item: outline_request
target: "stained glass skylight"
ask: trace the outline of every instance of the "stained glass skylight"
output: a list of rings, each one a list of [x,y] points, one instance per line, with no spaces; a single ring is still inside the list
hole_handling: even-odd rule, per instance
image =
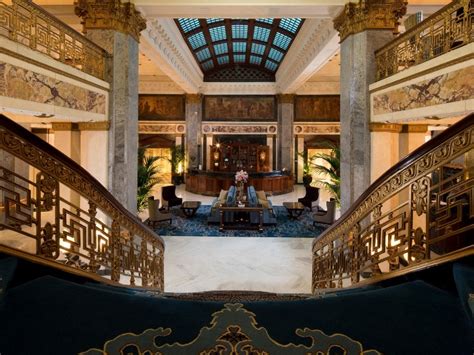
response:
[[[295,38],[304,21],[300,18],[289,18],[279,19],[269,18],[247,19],[234,19],[212,18],[203,19],[189,18],[180,18],[175,21],[190,49],[193,53],[204,74],[204,79],[209,78],[209,81],[232,81],[232,72],[238,72],[238,81],[242,81],[242,74],[249,71],[249,82],[258,77],[258,81],[274,81],[276,72]]]

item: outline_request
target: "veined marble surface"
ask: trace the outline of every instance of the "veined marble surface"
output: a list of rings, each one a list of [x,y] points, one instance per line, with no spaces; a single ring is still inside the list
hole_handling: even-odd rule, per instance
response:
[[[249,238],[227,237],[165,237],[165,292],[193,292],[217,290],[241,290],[262,291],[282,293],[311,293],[311,249],[313,238]],[[274,205],[280,205],[284,202],[296,201],[306,193],[303,185],[295,185],[294,191],[287,194],[269,197]],[[186,200],[200,200],[204,204],[209,204],[213,201],[214,197],[198,195],[185,191],[185,185],[179,185],[176,194]],[[320,190],[320,205],[325,208],[330,196],[326,191]]]
[[[164,237],[166,243],[165,256],[165,292],[193,292],[217,290],[241,290],[262,291],[284,293],[311,293],[311,250],[312,238],[245,238],[231,237],[227,238],[197,237]]]

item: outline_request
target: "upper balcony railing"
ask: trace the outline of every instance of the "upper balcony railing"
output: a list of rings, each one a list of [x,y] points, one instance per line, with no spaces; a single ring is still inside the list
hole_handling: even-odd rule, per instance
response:
[[[422,22],[405,32],[395,39],[375,52],[377,70],[376,79],[380,80],[402,71],[410,67],[427,61],[433,58],[470,43],[474,41],[474,30],[473,26],[474,10],[474,0],[455,0]]]
[[[107,54],[105,50],[95,44],[73,29],[45,11],[42,8],[27,0],[13,0],[11,6],[0,1],[0,35],[35,50],[63,63],[73,67],[100,79],[105,80]]]
[[[91,278],[109,283],[149,288],[162,291],[164,279],[163,271],[164,241],[123,207],[98,181],[76,163],[49,144],[4,116],[0,114],[0,251],[7,252]]]
[[[338,288],[377,282],[413,271],[456,259],[474,253],[474,114],[471,114],[419,148],[395,165],[373,183],[340,219],[313,242],[313,292],[328,288]]]

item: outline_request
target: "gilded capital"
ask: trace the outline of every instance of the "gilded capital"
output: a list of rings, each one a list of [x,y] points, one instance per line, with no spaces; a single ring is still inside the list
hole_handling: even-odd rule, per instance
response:
[[[90,29],[109,29],[128,34],[139,41],[140,32],[146,28],[146,20],[141,16],[140,12],[136,10],[134,4],[129,2],[123,3],[119,0],[74,0],[75,12],[82,20],[84,32]]]
[[[285,103],[294,104],[294,100],[296,95],[294,94],[280,94],[279,96],[278,94],[278,99],[279,103]]]
[[[342,11],[334,20],[334,27],[340,33],[341,42],[350,35],[365,31],[363,30],[378,29],[391,30],[397,33],[399,24],[399,19],[406,14],[407,5],[407,1],[403,0],[359,0],[359,3],[347,3]]]
[[[202,95],[200,94],[186,94],[186,103],[189,104],[200,104],[202,100]]]

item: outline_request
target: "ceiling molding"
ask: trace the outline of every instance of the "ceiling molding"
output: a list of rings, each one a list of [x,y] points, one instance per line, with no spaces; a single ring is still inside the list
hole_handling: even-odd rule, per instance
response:
[[[336,54],[339,49],[339,37],[337,31],[333,28],[333,23],[331,19],[310,19],[305,21],[300,31],[293,44],[276,74],[276,82],[278,89],[281,93],[287,93],[296,92],[298,88],[302,85]]]
[[[195,62],[193,57],[174,22],[172,19],[156,18],[147,22],[147,28],[142,32],[141,37],[140,49],[146,56],[187,93],[198,93],[203,82],[203,75],[200,69]]]
[[[185,94],[185,91],[179,86],[175,82],[171,81],[147,80],[140,76],[139,85],[139,93],[142,94]]]
[[[249,82],[206,82],[201,89],[202,89],[201,93],[205,95],[273,95],[277,94],[277,91],[275,83]]]
[[[296,92],[297,95],[340,95],[340,81],[332,82],[307,82],[300,86]]]

